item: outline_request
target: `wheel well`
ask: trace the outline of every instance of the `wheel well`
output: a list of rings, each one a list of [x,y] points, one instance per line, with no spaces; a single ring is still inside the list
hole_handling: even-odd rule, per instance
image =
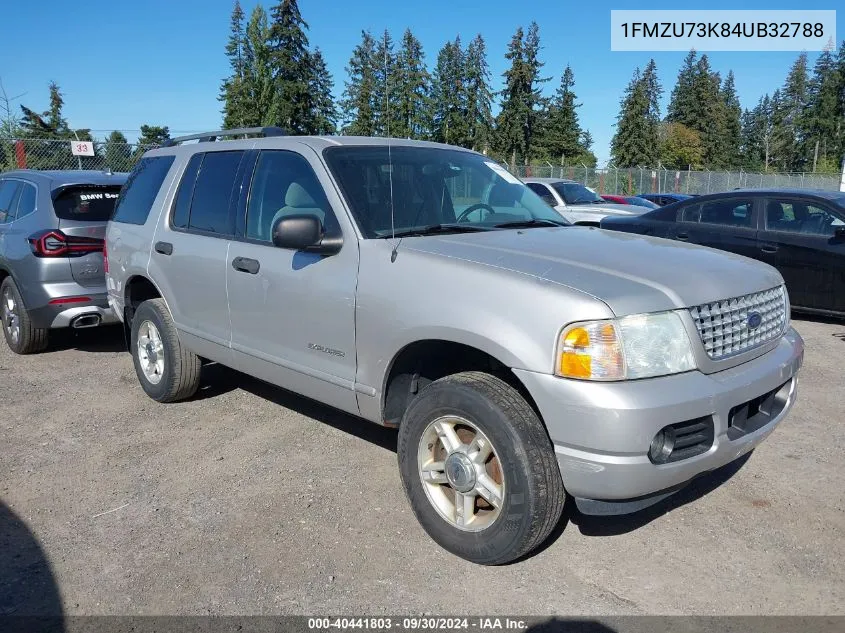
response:
[[[9,272],[5,270],[0,268],[0,284],[4,281],[7,276],[11,276]]]
[[[157,298],[161,296],[158,290],[153,283],[144,277],[138,276],[132,278],[127,282],[125,290],[125,298],[126,298],[124,310],[125,314],[125,318],[124,322],[127,328],[131,327],[131,322],[135,312],[142,302],[147,300]]]
[[[403,348],[395,358],[385,382],[383,408],[383,423],[388,426],[398,426],[408,406],[415,396],[429,383],[447,376],[467,371],[482,371],[496,376],[515,388],[526,400],[542,420],[535,402],[525,387],[508,367],[486,352],[470,346],[445,340],[426,340],[413,343]]]

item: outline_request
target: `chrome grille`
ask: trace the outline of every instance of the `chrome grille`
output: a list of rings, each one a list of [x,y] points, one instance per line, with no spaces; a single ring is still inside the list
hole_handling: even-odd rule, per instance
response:
[[[781,286],[770,290],[710,303],[690,308],[690,313],[697,327],[701,340],[708,355],[713,360],[720,360],[755,348],[777,338],[783,334],[787,323],[787,302],[784,287]]]

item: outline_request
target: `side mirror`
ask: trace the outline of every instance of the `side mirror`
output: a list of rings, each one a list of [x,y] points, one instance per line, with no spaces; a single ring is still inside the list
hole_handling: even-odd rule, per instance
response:
[[[834,232],[834,238],[838,240],[845,240],[845,226],[836,226]]]
[[[276,247],[294,250],[301,250],[326,254],[333,254],[340,250],[342,243],[342,238],[325,238],[322,224],[316,216],[308,214],[292,215],[280,218],[272,228],[272,242]]]

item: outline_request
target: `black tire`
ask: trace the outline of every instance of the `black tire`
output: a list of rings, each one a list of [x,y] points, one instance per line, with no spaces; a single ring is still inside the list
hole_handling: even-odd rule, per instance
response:
[[[4,301],[6,293],[10,293],[16,306],[15,315],[18,333],[17,340],[14,340],[11,334],[8,319],[3,319],[4,312],[0,311],[0,318],[4,335],[8,346],[15,353],[23,355],[41,352],[47,348],[49,341],[49,329],[39,328],[34,327],[28,312],[17,287],[11,276],[7,276],[0,285],[0,302]]]
[[[440,379],[427,385],[411,403],[403,416],[399,431],[398,450],[399,467],[406,494],[417,519],[432,538],[445,549],[462,558],[478,564],[495,565],[507,563],[528,554],[542,544],[560,520],[566,496],[553,448],[543,425],[534,410],[515,389],[500,379],[482,372],[465,372]],[[495,448],[506,486],[500,513],[493,523],[479,532],[464,531],[446,521],[430,501],[420,477],[418,447],[426,428],[436,419],[448,415],[459,416],[469,421],[488,437]]]
[[[145,301],[138,307],[132,319],[130,348],[136,373],[143,389],[152,399],[163,403],[179,401],[193,396],[199,388],[201,364],[199,357],[182,345],[175,326],[163,299],[158,298]],[[147,320],[153,324],[160,335],[164,356],[164,367],[159,383],[152,382],[145,374],[139,357],[138,342],[140,328]]]

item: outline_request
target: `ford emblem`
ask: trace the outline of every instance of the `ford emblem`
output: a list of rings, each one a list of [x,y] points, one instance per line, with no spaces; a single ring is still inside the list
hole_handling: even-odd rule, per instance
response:
[[[754,330],[758,328],[762,323],[763,318],[761,314],[755,311],[756,312],[750,312],[747,317],[747,326],[749,330]]]

